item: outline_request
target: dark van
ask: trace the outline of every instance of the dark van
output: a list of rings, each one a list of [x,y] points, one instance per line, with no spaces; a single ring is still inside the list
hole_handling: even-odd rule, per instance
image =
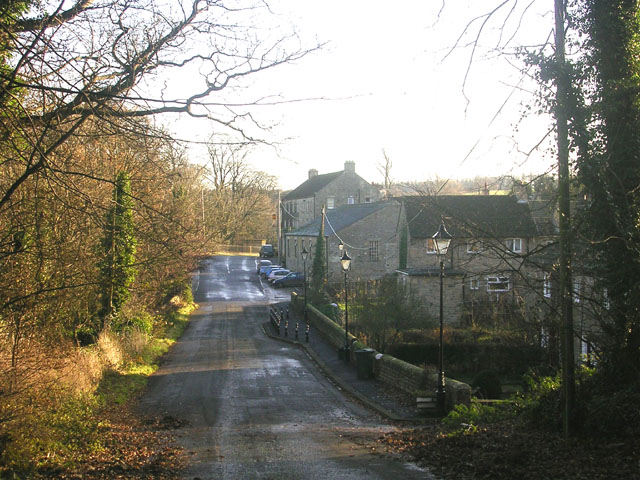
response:
[[[270,258],[275,256],[275,251],[273,245],[269,244],[266,244],[261,246],[259,256],[263,258]]]

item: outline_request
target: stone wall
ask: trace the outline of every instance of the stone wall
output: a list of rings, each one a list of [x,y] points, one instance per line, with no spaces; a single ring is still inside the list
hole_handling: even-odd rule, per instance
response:
[[[440,281],[438,272],[431,275],[416,275],[414,276],[399,274],[399,281],[408,288],[409,292],[416,295],[420,299],[428,317],[435,321],[439,320],[440,298]],[[459,275],[447,275],[445,270],[445,276],[443,280],[443,316],[445,325],[459,325],[464,311],[463,294],[463,276]]]
[[[363,279],[378,279],[387,274],[394,273],[399,265],[399,239],[398,226],[400,218],[401,206],[397,203],[390,203],[389,205],[360,221],[343,229],[339,233],[345,244],[359,247],[355,248],[347,247],[348,253],[352,259],[351,269],[349,276],[352,280]],[[340,271],[337,244],[333,247],[337,262],[332,270],[330,267],[330,274]],[[371,256],[371,242],[377,242],[377,258]]]
[[[377,354],[374,366],[375,377],[390,386],[401,390],[412,395],[428,395],[434,393],[437,386],[437,374],[433,368],[427,370],[397,359],[389,355]],[[320,334],[336,351],[344,345],[344,329],[323,314],[312,305],[308,305],[308,319],[312,329],[312,334]],[[470,405],[471,391],[469,385],[446,377],[446,406],[449,411],[457,404]],[[291,297],[292,305],[297,312],[301,313],[304,304],[303,299],[294,292]],[[349,334],[351,345],[351,361],[356,361],[352,352],[367,347]]]
[[[352,264],[349,276],[350,281],[382,278],[385,274],[394,273],[398,267],[399,257],[399,237],[396,233],[401,207],[398,203],[390,203],[386,207],[341,230],[339,234],[347,246],[348,253],[352,259]],[[285,251],[287,268],[293,271],[303,271],[303,263],[301,255],[303,243],[310,253],[307,263],[307,269],[310,273],[313,261],[317,236],[296,236],[286,235],[285,240],[286,246]],[[333,235],[329,226],[325,224],[325,232],[328,236],[327,246],[328,282],[344,282],[343,273],[341,269],[339,244],[340,240]],[[377,241],[378,255],[377,259],[372,259],[369,248],[371,241]],[[350,248],[351,244],[358,248]]]

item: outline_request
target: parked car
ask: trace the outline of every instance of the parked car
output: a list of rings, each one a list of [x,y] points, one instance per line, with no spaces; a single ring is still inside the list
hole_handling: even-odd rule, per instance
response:
[[[281,278],[291,273],[290,270],[286,269],[282,268],[284,269],[277,269],[271,270],[270,274],[268,275],[267,280],[271,283],[272,283],[277,279]]]
[[[260,273],[262,277],[266,279],[270,273],[274,270],[281,269],[285,268],[284,267],[280,265],[276,265],[272,264],[272,265],[267,266],[263,269],[261,269]]]
[[[266,244],[261,246],[259,256],[262,258],[271,258],[275,256],[275,250],[272,244]]]
[[[278,268],[282,268],[282,266],[278,265],[273,265],[269,260],[270,264],[266,265],[260,267],[259,272],[260,275],[264,278],[266,278],[266,275],[273,269]]]
[[[273,286],[277,288],[284,287],[295,287],[304,285],[304,275],[300,272],[292,272],[284,277],[277,279],[273,282]]]
[[[257,259],[256,262],[256,273],[260,274],[260,269],[264,267],[271,266],[272,262],[269,260],[265,260]]]

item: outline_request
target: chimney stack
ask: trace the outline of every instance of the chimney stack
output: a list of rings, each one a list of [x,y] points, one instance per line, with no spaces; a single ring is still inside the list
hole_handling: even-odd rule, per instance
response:
[[[316,176],[318,176],[318,170],[316,169],[310,169],[308,173],[308,178],[310,179]]]
[[[353,161],[346,161],[344,165],[344,172],[346,173],[350,173],[355,174],[355,162]]]

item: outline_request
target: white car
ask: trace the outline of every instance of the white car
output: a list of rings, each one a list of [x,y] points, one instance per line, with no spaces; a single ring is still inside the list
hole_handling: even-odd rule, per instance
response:
[[[275,269],[271,271],[272,272],[268,275],[267,280],[271,283],[272,283],[277,279],[282,278],[292,272],[289,271],[291,270],[283,269]]]

